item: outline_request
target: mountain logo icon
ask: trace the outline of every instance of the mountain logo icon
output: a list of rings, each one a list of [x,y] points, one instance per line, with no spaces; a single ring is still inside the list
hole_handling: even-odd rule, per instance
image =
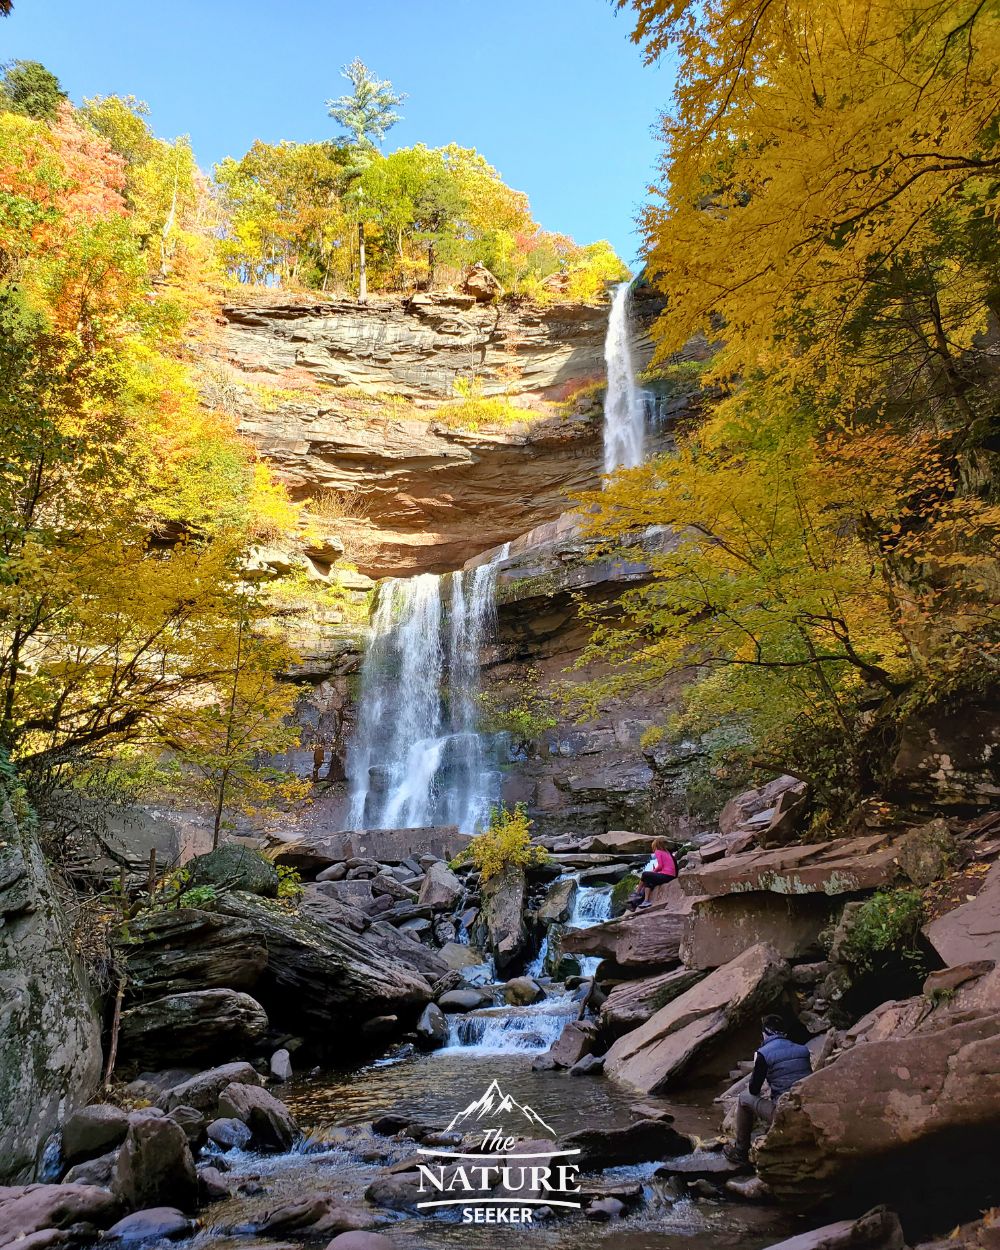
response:
[[[455,1115],[447,1127],[446,1131],[460,1130],[487,1117],[495,1118],[505,1114],[518,1113],[526,1119],[533,1129],[541,1129],[554,1138],[557,1133],[530,1106],[517,1102],[513,1097],[502,1090],[497,1081],[493,1080],[486,1090],[481,1096]]]

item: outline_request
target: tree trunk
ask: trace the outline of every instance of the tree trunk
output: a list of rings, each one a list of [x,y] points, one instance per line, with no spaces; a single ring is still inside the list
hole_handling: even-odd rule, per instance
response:
[[[366,259],[363,222],[358,222],[359,264],[359,291],[358,298],[360,303],[366,303],[368,295],[367,288],[367,282]]]
[[[427,248],[427,261],[428,265],[427,288],[429,290],[433,289],[435,268],[435,247],[433,241],[429,241]]]

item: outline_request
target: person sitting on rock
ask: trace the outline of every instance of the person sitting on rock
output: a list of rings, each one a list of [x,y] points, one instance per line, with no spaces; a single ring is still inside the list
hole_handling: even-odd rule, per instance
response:
[[[736,1113],[735,1144],[726,1148],[725,1155],[734,1163],[748,1163],[753,1123],[759,1117],[769,1127],[774,1118],[776,1101],[796,1083],[811,1074],[811,1060],[808,1048],[789,1039],[782,1016],[770,1013],[762,1018],[763,1042],[755,1054],[754,1065],[748,1088],[739,1095]],[[762,1097],[762,1091],[765,1081],[768,1086],[769,1097]]]
[[[641,874],[639,886],[633,900],[634,904],[633,908],[648,908],[651,904],[652,891],[658,886],[675,879],[677,875],[677,866],[673,855],[670,851],[664,838],[659,837],[653,839],[651,846],[652,856]]]

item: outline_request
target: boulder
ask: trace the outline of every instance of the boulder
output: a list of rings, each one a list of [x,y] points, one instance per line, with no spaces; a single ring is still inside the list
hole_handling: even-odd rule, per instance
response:
[[[329,1243],[326,1250],[394,1250],[395,1243],[385,1236],[375,1232],[359,1230],[352,1230],[340,1234]]]
[[[462,883],[444,862],[434,862],[427,871],[417,897],[418,904],[441,910],[451,910],[456,906],[464,891]]]
[[[167,1206],[190,1212],[197,1209],[199,1193],[197,1176],[191,1151],[186,1135],[179,1125],[164,1116],[134,1114],[130,1119],[128,1134],[120,1150],[112,1181],[112,1190],[127,1208],[134,1210]]]
[[[0,775],[0,1067],[0,1182],[21,1182],[33,1179],[44,1144],[68,1114],[86,1103],[96,1089],[101,1073],[101,1022],[87,978],[75,954],[64,910],[51,878],[35,832],[16,817],[7,796],[7,772]],[[14,1107],[17,1114],[4,1114]]]
[[[192,1234],[197,1226],[196,1222],[174,1207],[163,1206],[138,1211],[123,1218],[109,1228],[104,1235],[105,1240],[126,1243],[146,1242],[150,1243],[162,1240],[179,1240]]]
[[[676,1131],[667,1119],[638,1120],[624,1128],[588,1129],[570,1134],[561,1140],[561,1146],[566,1149],[577,1149],[581,1152],[574,1161],[582,1171],[587,1172],[631,1165],[684,1154],[693,1148],[688,1137]]]
[[[203,1166],[198,1169],[200,1195],[203,1202],[222,1201],[232,1196],[234,1183],[227,1178],[221,1169],[214,1166]]]
[[[747,851],[681,872],[678,882],[684,893],[715,898],[728,894],[764,891],[785,895],[819,893],[831,896],[892,886],[899,876],[899,867],[894,849],[883,835],[869,835],[823,843]]]
[[[337,881],[346,877],[348,869],[346,863],[341,862],[333,864],[319,872],[316,877],[317,882]]]
[[[482,952],[477,948],[466,944],[454,942],[449,942],[444,944],[438,954],[449,969],[460,970],[464,968],[478,966],[484,962]]]
[[[315,892],[346,906],[363,910],[369,909],[375,900],[371,881],[367,879],[344,880],[328,881],[316,884]],[[392,906],[391,901],[385,906]]]
[[[783,775],[763,786],[742,793],[729,800],[722,809],[718,821],[720,831],[724,834],[730,834],[756,816],[775,807],[779,798],[785,791],[794,789],[802,784],[797,778],[787,775]]]
[[[179,1106],[188,1106],[205,1113],[212,1113],[217,1106],[219,1094],[230,1084],[245,1084],[258,1086],[262,1083],[259,1075],[249,1063],[241,1061],[222,1065],[194,1075],[167,1086],[158,1099],[159,1107],[168,1112]]]
[[[128,1116],[121,1108],[108,1104],[95,1104],[76,1111],[64,1123],[62,1135],[62,1153],[64,1161],[70,1165],[105,1154],[121,1144],[128,1132]]]
[[[502,286],[500,282],[486,267],[483,263],[477,261],[466,272],[463,282],[463,290],[480,302],[489,302],[502,293]]]
[[[806,783],[801,782],[783,791],[774,806],[769,824],[758,835],[759,844],[764,847],[784,846],[793,841],[804,828],[809,811],[810,799],[809,788]]]
[[[281,1048],[272,1054],[269,1065],[272,1076],[281,1083],[287,1082],[292,1078],[293,1072],[290,1055],[287,1049]]]
[[[220,988],[169,995],[126,1009],[121,1016],[120,1049],[122,1057],[136,1063],[154,1064],[167,1058],[183,1061],[210,1060],[249,1050],[266,1032],[269,1023],[265,1011],[255,999],[242,992]]]
[[[861,1040],[801,1082],[779,1101],[774,1122],[758,1149],[757,1172],[778,1196],[820,1199],[853,1186],[861,1192],[869,1181],[877,1181],[884,1195],[913,1191],[918,1176],[936,1192],[948,1192],[990,1165],[1000,1127],[1000,1013],[935,1013],[928,1019],[926,1003],[922,1017],[909,1017],[904,1037],[868,1029],[865,1036],[882,1040]],[[961,1141],[961,1149],[942,1148],[942,1143]]]
[[[215,1118],[207,1127],[206,1132],[207,1138],[224,1151],[235,1149],[241,1150],[247,1147],[251,1140],[252,1134],[248,1126],[241,1120],[234,1117]]]
[[[771,1246],[767,1250],[904,1250],[905,1244],[903,1230],[896,1214],[884,1207],[876,1207],[855,1220],[847,1219],[799,1234]]]
[[[62,1184],[92,1185],[110,1188],[111,1181],[118,1158],[118,1148],[107,1153],[81,1162],[68,1169],[62,1179]]]
[[[583,1056],[569,1068],[569,1076],[577,1077],[602,1074],[604,1067],[604,1059],[594,1054],[588,1054]]]
[[[709,1179],[727,1179],[747,1170],[747,1165],[730,1161],[721,1148],[716,1150],[698,1148],[685,1155],[665,1160],[655,1174],[657,1176],[680,1176],[690,1179],[702,1178]]]
[[[168,1117],[180,1126],[184,1132],[189,1142],[193,1147],[201,1142],[204,1138],[208,1118],[206,1114],[196,1109],[181,1103],[168,1113]]]
[[[577,892],[577,882],[573,877],[558,879],[550,886],[543,901],[536,911],[536,923],[547,928],[553,924],[565,924],[571,916]]]
[[[386,896],[392,900],[413,903],[417,898],[417,893],[397,880],[391,875],[391,871],[387,870],[377,873],[370,882],[372,893],[376,898]]]
[[[121,1213],[118,1199],[106,1189],[90,1185],[63,1184],[59,1185],[33,1184],[25,1186],[0,1187],[0,1247],[31,1246],[31,1236],[44,1230],[67,1229],[80,1224],[89,1224],[103,1229]]]
[[[436,1049],[446,1044],[449,1036],[449,1027],[443,1011],[435,1003],[429,1003],[424,1009],[416,1025],[416,1032],[419,1044],[426,1049]]]
[[[256,1235],[307,1237],[311,1239],[324,1235],[354,1233],[369,1227],[380,1219],[367,1208],[347,1204],[336,1194],[316,1192],[286,1203],[268,1212],[252,1227]]]
[[[539,984],[531,976],[522,976],[513,978],[507,982],[504,988],[504,1001],[509,1004],[521,1006],[533,1004],[545,999],[545,992]]]
[[[493,1001],[491,996],[484,991],[476,989],[455,989],[445,992],[438,1000],[438,1005],[443,1012],[450,1014],[468,1012]]]
[[[183,908],[155,910],[141,914],[129,923],[130,942],[123,948],[128,970],[128,995],[130,999],[152,999],[170,994],[218,987],[246,991],[253,988],[267,963],[267,948],[263,938],[244,922],[212,912]]]
[[[188,876],[187,888],[212,887],[219,892],[233,890],[272,898],[277,896],[279,881],[276,865],[256,849],[237,843],[227,843],[206,854],[193,858],[187,865]]]
[[[945,876],[953,865],[957,856],[956,842],[947,822],[941,818],[937,818],[923,825],[909,830],[894,842],[900,867],[908,879],[917,886],[925,887]]]
[[[259,1149],[281,1153],[289,1150],[299,1134],[298,1126],[286,1106],[263,1088],[240,1084],[231,1084],[225,1088],[219,1096],[218,1109],[220,1118],[234,1118],[242,1121],[250,1129],[253,1145]]]
[[[276,1019],[281,1019],[283,1026],[304,1035],[314,1033],[329,1041],[332,1022],[336,1022],[338,1040],[348,1047],[356,1033],[352,1027],[373,1016],[395,1014],[403,1016],[430,1000],[428,981],[406,960],[404,939],[367,931],[361,934],[335,919],[327,920],[321,910],[303,907],[296,912],[288,912],[266,900],[243,894],[228,894],[219,902],[219,909],[245,920],[267,940],[269,963],[257,991]],[[427,956],[440,967],[439,975],[448,969],[430,951]]]
[[[666,1090],[710,1048],[727,1033],[767,1007],[783,989],[788,973],[788,963],[772,948],[760,943],[716,971],[656,1012],[645,1024],[618,1039],[606,1054],[605,1069],[608,1074],[651,1094]]]
[[[682,891],[678,880],[659,888],[656,906],[584,929],[569,929],[562,936],[562,949],[565,954],[596,956],[610,960],[623,969],[641,968],[650,971],[672,967],[678,962],[681,941],[685,933],[689,914],[696,900]]]
[[[595,835],[587,841],[586,850],[591,852],[649,857],[653,834],[649,835],[624,831],[610,831],[606,833]]]
[[[564,1026],[559,1037],[550,1047],[545,1056],[556,1066],[570,1068],[581,1059],[595,1050],[597,1042],[597,1028],[592,1021],[569,1021]]]
[[[515,962],[525,949],[527,938],[524,920],[526,893],[526,879],[522,869],[509,865],[484,885],[481,921],[485,926],[489,948],[493,954],[497,970],[501,974]]]
[[[643,1024],[656,1012],[700,981],[705,974],[700,970],[681,967],[659,975],[620,983],[611,989],[600,1008],[599,1018],[602,1029],[612,1036],[617,1036]]]
[[[990,869],[978,894],[971,900],[937,918],[924,927],[923,933],[944,962],[950,966],[986,960],[1000,963],[1000,860]]]
[[[700,969],[717,968],[729,962],[751,946],[765,942],[786,959],[798,959],[822,953],[818,937],[828,927],[835,913],[835,902],[823,894],[785,895],[763,892],[753,892],[699,900],[693,902],[679,949],[680,960],[689,968]]]

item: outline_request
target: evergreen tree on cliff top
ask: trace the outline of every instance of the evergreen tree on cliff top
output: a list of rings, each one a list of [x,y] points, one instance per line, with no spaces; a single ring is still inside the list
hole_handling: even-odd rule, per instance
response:
[[[351,85],[351,92],[327,103],[328,115],[338,122],[355,147],[357,158],[354,166],[348,173],[348,180],[357,190],[358,212],[359,283],[359,302],[367,300],[367,283],[362,190],[358,182],[371,157],[389,129],[402,118],[394,109],[406,98],[404,94],[396,93],[390,81],[377,79],[359,58],[343,68],[342,75]]]

